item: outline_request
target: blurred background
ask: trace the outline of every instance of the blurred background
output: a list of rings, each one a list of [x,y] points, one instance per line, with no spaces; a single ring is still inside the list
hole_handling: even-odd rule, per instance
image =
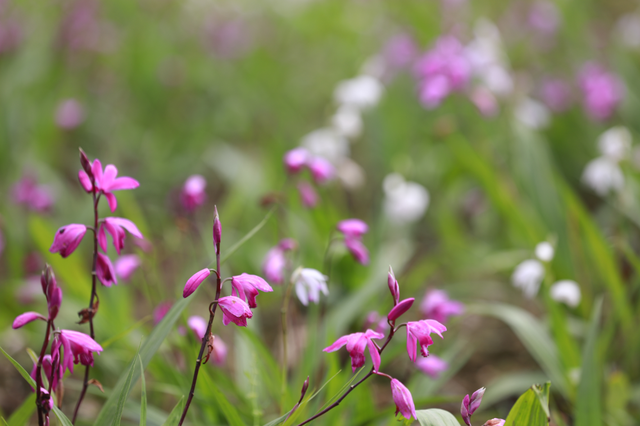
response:
[[[23,311],[45,311],[38,277],[45,262],[52,265],[65,296],[58,323],[61,327],[87,331],[75,323],[90,294],[91,246],[86,240],[68,259],[48,252],[57,228],[69,223],[92,223],[92,203],[78,182],[78,148],[140,182],[136,191],[119,191],[116,215],[135,221],[145,239],[126,238],[129,267],[121,265],[119,285],[99,288],[100,311],[96,318],[96,339],[105,349],[92,371],[106,392],[91,387],[77,424],[91,424],[114,384],[164,308],[179,300],[186,279],[215,259],[211,237],[213,206],[217,205],[223,228],[223,253],[267,217],[265,224],[223,265],[224,275],[261,274],[264,256],[285,236],[298,242],[292,263],[330,273],[329,295],[308,307],[293,299],[289,308],[288,391],[281,394],[278,370],[283,358],[280,313],[284,287],[263,295],[248,330],[213,325],[230,354],[221,366],[205,365],[211,380],[200,382],[191,424],[228,424],[219,392],[235,406],[246,424],[262,425],[287,411],[297,400],[299,388],[308,374],[315,390],[340,371],[307,410],[310,416],[350,379],[346,354],[322,352],[335,338],[373,323],[371,310],[384,317],[393,304],[386,285],[386,268],[393,266],[403,297],[417,297],[409,316],[422,317],[420,303],[429,290],[438,289],[465,305],[464,313],[450,319],[444,341],[437,338],[431,352],[447,363],[432,378],[404,357],[404,336],[395,339],[382,366],[411,389],[417,408],[440,407],[457,413],[461,397],[484,385],[488,388],[480,416],[505,418],[516,397],[534,383],[552,380],[552,425],[584,425],[586,407],[598,407],[592,424],[631,425],[640,423],[640,332],[640,276],[639,133],[640,11],[632,1],[340,0],[151,0],[0,1],[0,345],[29,371],[32,364],[25,348],[40,349],[42,324],[11,330],[11,321]],[[199,340],[186,327],[189,315],[205,316],[214,292],[207,289],[185,309],[146,370],[150,424],[160,424],[189,386]],[[318,424],[396,424],[387,381],[374,379]],[[32,393],[8,360],[0,360],[0,414],[7,420]],[[349,218],[363,219],[371,228],[362,240],[371,255],[367,266],[358,263],[341,244],[331,243],[338,221]],[[296,147],[329,165],[296,173],[283,164],[283,155]],[[82,384],[79,371],[65,380],[64,413],[71,412]],[[123,423],[137,425],[140,409],[138,384],[125,408]],[[101,217],[113,215],[102,202]]]

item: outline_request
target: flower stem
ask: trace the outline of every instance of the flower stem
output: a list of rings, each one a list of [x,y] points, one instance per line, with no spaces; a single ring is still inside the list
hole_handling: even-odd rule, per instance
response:
[[[222,282],[220,276],[220,252],[219,245],[216,245],[216,296],[214,301],[210,304],[209,309],[210,315],[207,329],[204,335],[198,357],[196,363],[192,383],[187,401],[186,402],[179,424],[181,426],[185,419],[192,400],[194,396],[195,388],[200,368],[202,363],[203,355],[209,339],[208,339],[217,308],[222,286]]]
[[[41,399],[42,395],[41,391],[42,385],[42,378],[41,376],[42,364],[49,342],[49,338],[51,327],[52,320],[47,320],[47,328],[41,351],[38,360],[36,370],[36,405],[38,412],[38,421],[40,426],[43,426],[45,423],[45,418],[46,414],[43,407]]]

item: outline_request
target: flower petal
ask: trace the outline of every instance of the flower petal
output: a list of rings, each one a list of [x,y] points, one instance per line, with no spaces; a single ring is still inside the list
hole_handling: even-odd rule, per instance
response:
[[[17,329],[31,322],[39,319],[44,321],[48,320],[44,316],[36,312],[26,312],[16,317],[13,323],[12,328]]]

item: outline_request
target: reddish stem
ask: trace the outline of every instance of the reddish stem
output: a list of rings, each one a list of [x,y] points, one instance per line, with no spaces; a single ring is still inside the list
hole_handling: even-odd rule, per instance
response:
[[[49,339],[52,321],[48,319],[47,324],[47,328],[44,341],[41,350],[38,360],[36,368],[36,404],[38,412],[38,421],[40,426],[44,426],[44,417],[46,414],[44,411],[44,407],[41,400],[42,396],[41,387],[42,389],[42,376],[41,378],[42,363],[49,343]]]

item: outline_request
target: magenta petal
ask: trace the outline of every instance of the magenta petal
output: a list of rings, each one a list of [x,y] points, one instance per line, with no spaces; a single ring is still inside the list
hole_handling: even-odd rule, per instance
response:
[[[44,321],[48,320],[44,316],[36,312],[26,312],[16,317],[13,323],[12,328],[17,329],[31,322],[39,319]]]
[[[85,191],[89,193],[92,192],[93,186],[89,177],[85,171],[81,169],[78,173],[78,177],[81,184]]]
[[[114,266],[115,267],[116,275],[126,281],[130,278],[130,277],[140,265],[141,263],[139,256],[135,254],[131,254],[122,256],[117,260]]]
[[[110,288],[113,284],[117,284],[117,279],[114,267],[109,258],[109,257],[101,253],[97,253],[96,274],[101,283],[106,286]]]
[[[190,316],[187,322],[188,327],[191,329],[199,340],[203,339],[207,330],[208,325],[207,321],[203,318],[199,316]]]
[[[207,268],[205,268],[192,275],[186,283],[183,292],[183,299],[191,295],[206,278],[210,275],[211,271]]]
[[[134,189],[139,187],[139,182],[131,177],[121,177],[114,180],[109,186],[108,190],[111,191],[121,190]]]
[[[389,321],[394,321],[410,309],[415,299],[413,298],[409,298],[401,301],[389,312],[388,317]]]
[[[129,233],[138,238],[143,238],[143,236],[135,224],[135,223],[127,219],[118,217],[109,217],[104,220],[108,220],[120,227],[126,229]]]
[[[92,164],[91,170],[94,177],[96,183],[99,188],[101,188],[102,184],[103,177],[102,166],[100,160],[96,159],[95,159]]]
[[[98,233],[98,242],[100,247],[104,253],[107,253],[107,239],[105,231],[105,225],[101,223]]]
[[[380,353],[379,353],[377,348],[373,341],[369,339],[367,339],[367,344],[371,358],[373,366],[375,371],[379,371],[379,369],[381,361]]]
[[[333,344],[323,349],[324,352],[332,352],[337,350],[347,344],[350,335],[345,335],[336,340]]]
[[[117,200],[114,194],[113,194],[109,192],[104,192],[105,197],[106,197],[111,211],[114,213],[117,207]]]
[[[359,237],[368,232],[368,225],[363,221],[359,219],[347,219],[338,223],[337,226],[338,231],[346,235],[358,238]]]
[[[110,191],[112,183],[115,179],[118,173],[117,169],[114,165],[110,164],[105,167],[104,171],[104,175],[102,179],[102,189],[106,191]]]
[[[364,244],[358,238],[347,236],[345,239],[345,244],[347,248],[357,262],[363,265],[367,265],[369,262],[369,254],[368,250]]]
[[[52,244],[49,250],[51,253],[55,253],[59,252],[62,257],[65,258],[75,251],[84,236],[86,232],[86,226],[79,224],[72,224],[61,227],[57,230]]]
[[[396,379],[391,379],[391,387],[393,399],[397,407],[396,416],[399,411],[406,419],[412,418],[417,419],[415,410],[415,406],[410,391],[400,382]]]

